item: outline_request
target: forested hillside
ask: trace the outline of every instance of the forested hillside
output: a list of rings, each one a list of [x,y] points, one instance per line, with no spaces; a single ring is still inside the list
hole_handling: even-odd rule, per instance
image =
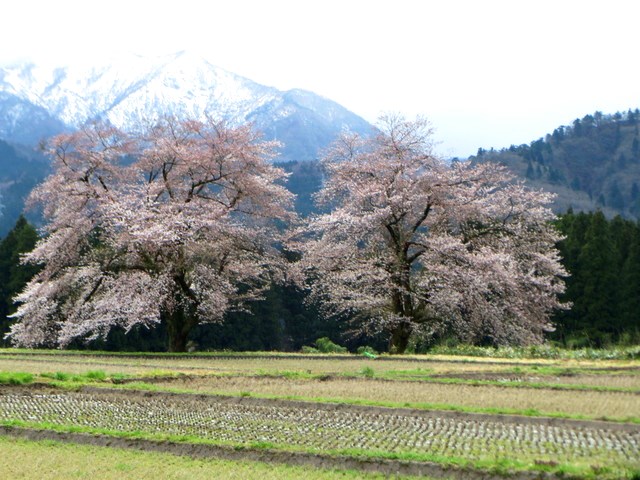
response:
[[[557,193],[556,211],[564,212],[571,207],[577,211],[589,211],[600,209],[610,217],[618,214],[630,218],[638,218],[640,214],[640,154],[639,137],[640,111],[636,109],[610,115],[599,112],[575,120],[570,126],[557,127],[552,133],[530,143],[497,150],[479,150],[477,156],[471,158],[477,161],[497,161],[507,166],[521,178],[526,178],[529,184]]]
[[[24,203],[26,198],[35,185],[41,182],[50,171],[49,162],[34,149],[15,146],[0,140],[0,206],[0,238],[6,236],[24,210]],[[31,221],[38,217],[32,210],[29,214]]]

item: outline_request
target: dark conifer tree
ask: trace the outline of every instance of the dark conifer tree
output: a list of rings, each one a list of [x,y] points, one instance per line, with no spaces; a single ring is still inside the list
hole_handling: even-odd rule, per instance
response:
[[[28,281],[39,269],[33,265],[21,265],[20,255],[32,250],[38,239],[37,231],[27,221],[24,217],[20,216],[14,227],[0,243],[0,342],[8,330],[10,321],[7,317],[15,311],[13,297],[22,290]]]
[[[636,343],[640,342],[640,224],[635,224],[628,250],[628,254],[623,265],[621,277],[621,298],[620,307],[622,334],[623,340]]]

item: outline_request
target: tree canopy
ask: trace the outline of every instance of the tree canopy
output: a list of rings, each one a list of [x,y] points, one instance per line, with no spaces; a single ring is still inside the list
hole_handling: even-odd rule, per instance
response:
[[[551,195],[526,188],[511,177],[504,168],[492,163],[471,164],[466,162],[448,164],[433,154],[429,124],[424,120],[409,121],[391,115],[382,119],[379,134],[371,137],[343,134],[323,159],[328,177],[317,198],[333,209],[329,213],[317,215],[296,232],[290,247],[303,252],[302,260],[296,265],[313,299],[324,305],[326,313],[354,317],[358,331],[383,332],[390,336],[390,350],[401,353],[406,349],[410,335],[418,333],[431,335],[450,327],[466,341],[484,340],[494,344],[538,342],[542,340],[544,332],[551,329],[548,318],[554,309],[562,307],[556,296],[563,292],[563,270],[554,244],[560,237],[549,223],[554,217],[548,206],[552,200]]]
[[[127,331],[137,325],[152,327],[162,321],[166,322],[171,351],[184,351],[189,332],[199,323],[220,322],[227,311],[240,308],[260,296],[272,278],[281,276],[282,260],[275,246],[280,237],[277,221],[291,221],[292,195],[280,184],[287,174],[270,163],[276,144],[264,141],[248,126],[233,127],[210,119],[205,122],[167,118],[133,135],[101,123],[90,124],[76,132],[56,136],[47,146],[54,163],[54,173],[32,192],[29,202],[42,205],[47,222],[44,237],[27,257],[27,261],[44,267],[17,298],[22,303],[8,337],[17,345],[32,346],[38,345],[63,346],[77,338],[89,340],[106,335],[115,325]]]

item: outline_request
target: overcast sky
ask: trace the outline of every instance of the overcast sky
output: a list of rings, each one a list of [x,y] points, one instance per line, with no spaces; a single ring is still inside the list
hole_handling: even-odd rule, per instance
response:
[[[478,147],[507,147],[511,144],[527,143],[596,109],[608,113],[640,107],[640,29],[640,0],[387,0],[181,0],[177,1],[95,0],[12,0],[1,5],[0,63],[23,59],[57,63],[90,62],[93,58],[131,52],[146,55],[161,55],[187,49],[204,55],[216,65],[261,83],[282,89],[303,88],[330,98],[372,122],[383,112],[399,112],[411,117],[421,113],[432,120],[442,154],[464,156],[475,153]]]

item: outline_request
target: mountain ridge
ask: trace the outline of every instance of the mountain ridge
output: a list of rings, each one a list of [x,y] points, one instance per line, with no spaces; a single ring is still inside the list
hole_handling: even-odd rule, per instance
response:
[[[25,62],[0,66],[0,206],[0,238],[8,232],[22,211],[27,194],[49,173],[49,162],[36,147],[44,140],[59,133],[73,130],[88,120],[103,119],[123,129],[131,129],[151,123],[161,115],[169,114],[200,118],[206,114],[238,124],[252,122],[267,140],[276,139],[283,145],[275,162],[314,161],[344,128],[363,134],[369,134],[373,127],[363,119],[331,100],[301,89],[282,91],[235,74],[214,65],[202,57],[188,52],[180,52],[172,55],[157,57],[125,56],[77,66],[47,65]],[[29,220],[38,220],[35,213]]]
[[[368,122],[331,100],[300,89],[281,91],[273,87],[265,86],[212,64],[202,57],[184,51],[169,56],[155,57],[128,56],[87,66],[46,66],[29,63],[0,67],[0,138],[21,143],[35,143],[44,137],[65,129],[77,128],[86,121],[98,118],[104,119],[123,129],[131,129],[142,123],[152,122],[167,112],[180,116],[203,118],[207,113],[234,123],[253,121],[257,129],[263,131],[267,139],[275,138],[279,126],[296,130],[285,139],[279,160],[283,161],[316,159],[318,155],[318,148],[327,145],[345,128],[360,133],[369,134],[372,128]],[[25,118],[36,113],[40,116],[28,133],[21,130]],[[317,132],[326,132],[319,140]],[[290,145],[286,140],[299,139]]]

